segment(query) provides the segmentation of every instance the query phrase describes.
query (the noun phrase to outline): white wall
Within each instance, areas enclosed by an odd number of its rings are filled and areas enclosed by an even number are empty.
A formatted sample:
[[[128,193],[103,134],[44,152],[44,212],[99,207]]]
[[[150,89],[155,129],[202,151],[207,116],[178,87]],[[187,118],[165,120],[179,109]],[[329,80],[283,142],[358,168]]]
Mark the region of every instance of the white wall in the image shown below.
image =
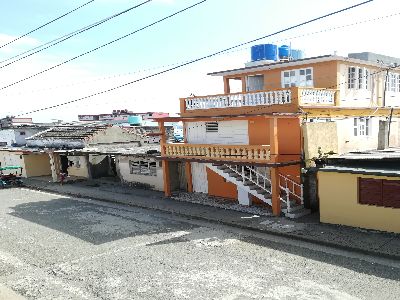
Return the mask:
[[[0,143],[5,142],[7,143],[7,146],[11,146],[12,143],[15,143],[16,137],[15,139],[15,134],[14,129],[2,129],[4,130],[0,130]]]
[[[22,154],[8,151],[0,151],[0,162],[2,167],[11,166],[20,166],[23,168],[22,172],[22,176],[26,178],[26,170],[24,161],[23,156]],[[5,171],[6,174],[9,171]],[[13,173],[16,171],[12,171]]]
[[[354,136],[354,118],[348,118],[341,120],[337,120],[338,146],[339,153],[344,153],[352,151],[359,151],[366,150],[377,149],[378,144],[379,122],[379,118],[370,118],[369,135],[367,136]]]
[[[218,132],[206,132],[206,122],[190,122],[186,123],[186,136],[188,143],[197,144],[212,144],[235,145],[244,145],[249,144],[248,130],[248,120],[242,120],[244,121],[238,120],[240,121],[224,121],[218,122]]]
[[[339,85],[340,93],[340,100],[341,106],[350,107],[362,107],[377,106],[378,97],[379,89],[382,89],[382,84],[377,75],[371,82],[371,90],[361,89],[348,89],[348,67],[353,65],[343,64],[339,64],[339,74],[338,74],[340,86]],[[371,71],[373,72],[377,70],[367,67]]]
[[[119,175],[122,182],[129,183],[140,183],[149,185],[156,190],[163,191],[164,187],[163,182],[163,176],[162,167],[159,166],[159,162],[152,158],[151,159],[157,162],[156,176],[151,176],[135,174],[131,174],[130,170],[129,161],[137,158],[130,156],[117,156],[116,161],[117,171]]]

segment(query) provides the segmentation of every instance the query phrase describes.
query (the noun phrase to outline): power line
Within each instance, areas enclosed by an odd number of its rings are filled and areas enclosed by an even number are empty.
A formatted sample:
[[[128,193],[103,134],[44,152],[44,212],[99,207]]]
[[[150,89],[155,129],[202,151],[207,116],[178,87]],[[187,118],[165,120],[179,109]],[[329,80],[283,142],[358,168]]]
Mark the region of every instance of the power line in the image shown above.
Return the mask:
[[[130,11],[139,7],[152,1],[153,0],[148,0],[136,5],[131,7],[118,13],[101,20],[70,33],[58,38],[51,41],[19,54],[7,59],[0,62],[0,64],[2,63],[18,57],[21,58],[15,60],[0,67],[1,69],[33,55],[47,49],[52,47],[69,39],[77,35],[89,30],[102,24],[114,18],[122,15]],[[31,53],[22,57],[20,57],[24,54],[29,53],[30,51]],[[31,52],[39,48],[42,48],[34,52]],[[47,45],[50,46],[43,47]]]
[[[52,86],[54,87],[40,89],[30,90],[23,90],[13,95],[20,95],[25,93],[32,93],[57,89],[64,87],[68,87],[93,82],[104,80],[113,79],[119,77],[131,75],[139,73],[146,72],[163,68],[168,67],[175,66],[191,60],[186,60],[176,63],[170,64],[138,70],[134,72],[129,72],[121,74],[116,74],[104,77],[84,81],[80,81],[64,85]],[[356,22],[334,27],[327,28],[317,31],[310,32],[299,35],[281,39],[270,42],[275,43],[292,40],[298,38],[331,31],[358,25],[366,23],[380,20],[400,15],[400,11],[392,14],[363,20]],[[247,50],[252,47],[244,47],[229,51],[221,54],[233,53],[242,51]],[[321,76],[313,79],[329,78],[327,76]],[[4,97],[11,95],[9,94],[4,94]]]
[[[0,88],[0,91],[32,78],[63,65],[83,56],[91,53],[116,42],[144,30],[164,21],[184,12],[197,6],[206,2],[208,0],[203,0],[165,17],[145,26],[130,33],[120,37],[107,43],[90,50],[63,62],[46,69],[22,79],[10,84]]]
[[[50,106],[17,115],[20,116],[25,115],[58,107],[81,101],[100,95],[116,90],[121,88],[150,78],[155,77],[191,64],[220,54],[243,46],[265,38],[273,36],[278,34],[316,21],[337,14],[354,8],[368,3],[374,0],[368,0],[355,5],[350,6],[330,13],[286,28],[277,32],[260,37],[219,51],[190,61],[179,65],[174,67],[169,68],[159,72],[154,73],[138,79],[101,91],[79,98],[55,105]]]
[[[62,15],[40,26],[32,30],[7,43],[1,46],[0,45],[0,49],[10,44],[15,42],[24,37],[46,26],[68,15],[91,3],[95,1],[96,0],[90,0],[84,4]]]

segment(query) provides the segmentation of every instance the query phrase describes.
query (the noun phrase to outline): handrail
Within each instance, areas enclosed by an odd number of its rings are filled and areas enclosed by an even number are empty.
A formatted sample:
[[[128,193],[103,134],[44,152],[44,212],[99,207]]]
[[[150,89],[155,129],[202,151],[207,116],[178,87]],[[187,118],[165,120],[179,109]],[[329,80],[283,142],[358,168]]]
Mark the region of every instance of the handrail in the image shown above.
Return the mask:
[[[291,195],[300,200],[301,205],[305,205],[304,204],[303,185],[298,183],[291,179],[281,174],[279,174],[279,184],[280,188],[286,192],[286,199],[281,200],[286,201],[288,210],[289,212],[291,207],[290,202],[290,195]]]
[[[254,167],[242,165],[231,165],[225,164],[224,166],[228,167],[228,168],[241,176],[242,180],[244,184],[246,179],[253,183],[265,191],[272,195],[272,188],[268,189],[267,186],[271,187],[271,180],[266,176],[256,171]]]

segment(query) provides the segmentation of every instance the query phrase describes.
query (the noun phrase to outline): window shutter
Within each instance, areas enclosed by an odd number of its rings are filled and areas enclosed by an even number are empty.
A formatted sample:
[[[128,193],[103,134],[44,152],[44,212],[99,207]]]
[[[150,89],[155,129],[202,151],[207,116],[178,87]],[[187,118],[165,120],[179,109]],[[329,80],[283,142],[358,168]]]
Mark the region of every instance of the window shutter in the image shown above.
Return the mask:
[[[373,179],[360,178],[358,179],[359,195],[359,202],[360,204],[364,204],[382,206],[382,189],[383,181],[381,180]]]
[[[398,180],[384,180],[383,183],[383,201],[382,205],[386,207],[400,208],[400,181]]]

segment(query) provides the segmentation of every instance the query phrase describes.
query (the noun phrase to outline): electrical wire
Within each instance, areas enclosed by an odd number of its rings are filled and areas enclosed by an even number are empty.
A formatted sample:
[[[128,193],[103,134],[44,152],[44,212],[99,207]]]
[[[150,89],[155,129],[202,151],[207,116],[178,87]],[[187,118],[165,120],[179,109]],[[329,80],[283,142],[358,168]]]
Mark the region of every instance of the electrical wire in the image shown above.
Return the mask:
[[[203,0],[165,17],[145,26],[130,33],[113,40],[102,45],[92,49],[79,55],[51,67],[29,76],[25,78],[12,83],[0,88],[0,91],[30,79],[61,66],[74,60],[81,57],[96,51],[102,48],[110,45],[114,43],[130,36],[144,30],[164,21],[182,13],[195,7],[206,2],[208,0]]]
[[[0,46],[0,49],[15,42],[28,35],[50,24],[72,13],[95,1],[96,0],[90,0],[84,4],[52,20],[22,35],[7,43]]]
[[[63,85],[54,86],[49,88],[30,90],[23,89],[17,93],[8,94],[4,94],[4,97],[12,95],[20,95],[25,93],[29,93],[29,94],[38,92],[58,89],[64,87],[68,87],[73,86],[104,80],[112,79],[116,78],[135,74],[145,72],[156,70],[163,68],[178,65],[189,61],[191,60],[186,60],[177,63],[169,64],[164,65],[145,69],[141,69],[134,72],[130,72],[119,74],[112,75],[104,77],[98,78],[92,80],[80,81],[74,83]],[[327,28],[317,31],[310,32],[303,34],[299,35],[272,41],[271,43],[275,43],[293,40],[294,39],[332,31],[362,24],[369,22],[372,22],[400,15],[400,11],[392,14],[369,19],[363,20],[356,22],[334,27]],[[222,53],[219,55],[225,54],[234,53],[251,49],[247,46]],[[313,79],[318,79],[329,78],[326,76],[320,76]]]
[[[143,5],[151,2],[153,0],[146,0],[146,1],[131,7],[118,13],[101,20],[70,33],[58,38],[46,43],[24,52],[7,59],[0,62],[0,64],[10,60],[14,58],[20,57],[21,58],[19,58],[1,66],[0,65],[0,69],[13,64],[40,52],[52,47],[65,41],[75,36],[87,31],[100,25],[114,18],[122,15]],[[19,56],[31,52],[33,52],[22,57]],[[35,51],[33,50],[40,48],[39,50]],[[43,47],[47,45],[50,46]]]
[[[58,107],[85,100],[100,95],[107,93],[138,82],[169,72],[199,61],[218,55],[221,53],[229,51],[268,37],[270,37],[289,30],[303,26],[303,25],[311,23],[333,15],[338,14],[343,12],[368,3],[374,0],[368,0],[330,13],[286,28],[278,31],[277,32],[260,37],[219,51],[190,61],[164,70],[120,85],[79,98],[55,105],[50,106],[17,115],[20,116],[25,115]]]

